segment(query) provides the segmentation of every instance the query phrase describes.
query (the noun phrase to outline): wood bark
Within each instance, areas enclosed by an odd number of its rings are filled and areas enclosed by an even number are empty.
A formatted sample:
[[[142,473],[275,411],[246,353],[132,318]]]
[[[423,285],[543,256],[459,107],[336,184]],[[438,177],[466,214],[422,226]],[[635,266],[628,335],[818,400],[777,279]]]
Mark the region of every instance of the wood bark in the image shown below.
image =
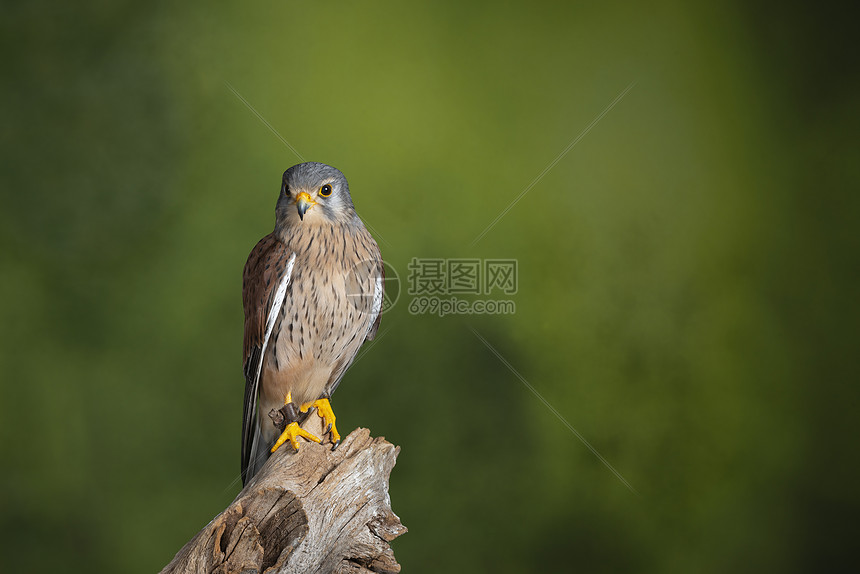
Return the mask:
[[[295,453],[288,443],[279,449],[226,509],[216,517],[182,548],[161,574],[196,573],[337,573],[341,574],[396,573],[401,570],[388,543],[407,530],[391,509],[387,483],[399,449],[381,437],[372,438],[368,429],[359,428],[346,437],[335,451],[330,442],[318,444],[302,440],[299,451]],[[320,416],[312,415],[302,426],[318,436],[324,437]]]

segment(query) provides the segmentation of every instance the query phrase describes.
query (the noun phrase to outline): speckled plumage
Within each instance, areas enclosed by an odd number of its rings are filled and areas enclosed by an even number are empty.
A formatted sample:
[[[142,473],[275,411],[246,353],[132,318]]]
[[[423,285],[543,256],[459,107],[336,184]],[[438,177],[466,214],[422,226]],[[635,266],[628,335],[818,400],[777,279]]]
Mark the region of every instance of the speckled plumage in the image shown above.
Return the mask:
[[[243,423],[242,474],[246,482],[262,466],[279,432],[267,415],[270,410],[282,407],[288,392],[297,405],[331,396],[365,340],[372,339],[378,329],[382,283],[382,262],[379,248],[354,211],[346,179],[338,170],[319,162],[296,165],[285,172],[276,210],[276,229],[259,241],[249,256],[243,275],[243,293],[245,321],[243,352],[246,387]],[[265,339],[266,323],[274,302],[277,285],[288,280],[280,311],[275,316],[269,339]],[[308,193],[316,203],[300,218],[296,197],[301,192]],[[331,195],[324,197],[319,192],[324,184],[332,185]],[[295,255],[289,278],[285,277],[291,255]]]

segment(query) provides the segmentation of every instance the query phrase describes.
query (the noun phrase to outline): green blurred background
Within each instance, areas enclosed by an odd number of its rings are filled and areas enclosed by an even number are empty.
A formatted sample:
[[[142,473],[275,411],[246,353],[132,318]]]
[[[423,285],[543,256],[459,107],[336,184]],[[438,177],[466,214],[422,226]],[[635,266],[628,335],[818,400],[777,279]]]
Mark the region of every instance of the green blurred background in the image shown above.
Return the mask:
[[[300,160],[226,87],[232,84],[305,158],[329,163],[346,172],[360,214],[373,225],[385,258],[405,277],[412,257],[516,258],[520,265],[516,315],[440,317],[409,314],[407,293],[382,320],[386,334],[350,372],[333,400],[342,432],[362,425],[403,447],[390,481],[393,507],[411,531],[393,544],[405,572],[645,572],[808,571],[841,564],[858,538],[857,389],[858,186],[860,182],[857,53],[849,16],[838,9],[763,2],[658,3],[360,2],[175,3],[104,1],[6,4],[2,21],[2,139],[0,395],[2,571],[155,572],[237,494],[243,379],[241,373],[241,271],[250,248],[272,228],[281,172]],[[634,495],[470,332],[479,331],[638,491]],[[628,94],[475,246],[471,241],[633,81]]]

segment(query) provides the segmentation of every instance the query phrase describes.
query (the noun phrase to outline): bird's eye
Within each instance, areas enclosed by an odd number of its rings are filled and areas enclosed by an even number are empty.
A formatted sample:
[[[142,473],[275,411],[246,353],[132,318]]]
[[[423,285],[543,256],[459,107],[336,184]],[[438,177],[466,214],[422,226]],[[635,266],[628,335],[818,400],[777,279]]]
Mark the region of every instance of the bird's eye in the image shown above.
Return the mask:
[[[319,191],[319,195],[322,197],[327,197],[331,195],[332,191],[332,187],[330,184],[326,184],[321,187]]]

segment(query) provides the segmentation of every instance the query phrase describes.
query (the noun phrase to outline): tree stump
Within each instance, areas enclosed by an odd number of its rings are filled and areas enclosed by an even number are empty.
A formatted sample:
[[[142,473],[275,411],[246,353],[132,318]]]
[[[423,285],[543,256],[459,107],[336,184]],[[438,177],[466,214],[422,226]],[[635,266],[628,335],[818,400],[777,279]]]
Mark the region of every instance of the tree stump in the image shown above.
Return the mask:
[[[216,517],[182,548],[161,574],[186,573],[338,573],[342,574],[399,573],[400,568],[389,545],[390,541],[407,531],[390,507],[388,479],[400,449],[381,437],[372,439],[369,430],[360,428],[350,433],[334,451],[330,442],[319,444],[301,440],[301,449],[295,453],[288,443],[279,449],[226,509]],[[302,426],[318,436],[324,437],[321,419],[313,413]]]

